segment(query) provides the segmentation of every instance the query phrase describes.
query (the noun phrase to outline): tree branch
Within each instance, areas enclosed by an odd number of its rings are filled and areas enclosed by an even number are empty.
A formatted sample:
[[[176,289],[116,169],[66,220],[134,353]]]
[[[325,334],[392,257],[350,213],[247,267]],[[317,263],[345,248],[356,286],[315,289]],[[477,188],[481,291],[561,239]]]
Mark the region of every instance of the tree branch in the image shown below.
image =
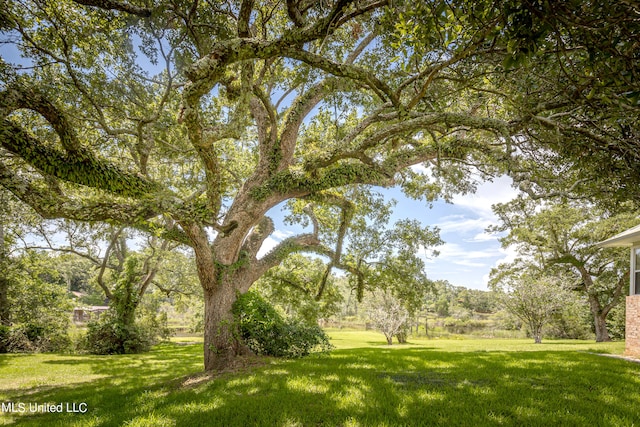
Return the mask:
[[[281,56],[294,46],[300,46],[331,34],[336,28],[337,19],[342,17],[346,8],[356,0],[338,0],[329,14],[323,18],[318,19],[314,25],[305,27],[286,30],[278,40],[268,41],[246,38],[239,38],[228,40],[215,44],[210,53],[197,61],[184,73],[191,82],[185,89],[185,110],[193,108],[202,96],[211,90],[220,80],[229,65],[242,61],[254,59],[266,59]],[[184,111],[183,116],[189,113],[189,111]]]
[[[150,206],[138,205],[133,205],[122,202],[85,201],[79,202],[58,194],[47,191],[35,185],[25,177],[19,176],[10,171],[4,164],[0,163],[0,184],[9,190],[17,197],[30,206],[45,218],[65,218],[83,221],[101,221],[112,220],[122,223],[134,223],[139,220],[148,219],[155,216],[159,213]]]
[[[504,121],[490,118],[474,117],[457,113],[438,113],[434,114],[414,115],[407,119],[386,126],[366,136],[351,133],[348,138],[355,138],[359,136],[363,140],[356,147],[345,151],[344,147],[349,147],[349,141],[342,140],[333,151],[329,151],[321,157],[308,160],[305,165],[305,170],[315,170],[319,168],[328,166],[344,158],[359,158],[367,150],[379,146],[395,136],[427,129],[437,124],[443,124],[446,128],[460,126],[465,126],[475,130],[493,131],[502,136],[509,136],[509,124]],[[362,122],[362,125],[357,128],[357,132],[364,132],[368,126],[378,121],[389,120],[400,117],[395,113],[388,116],[376,115]],[[406,157],[406,153],[401,153],[399,149],[391,155]]]
[[[251,259],[255,259],[257,254],[266,238],[272,234],[275,229],[273,221],[265,215],[258,224],[254,228],[252,232],[248,237],[243,245],[242,250],[247,252]]]
[[[0,145],[5,149],[17,155],[34,167],[45,174],[66,181],[105,191],[114,194],[124,196],[142,196],[157,192],[161,188],[158,184],[139,175],[127,172],[106,160],[95,157],[87,150],[80,150],[71,153],[58,150],[31,136],[20,127],[6,119],[0,122]]]
[[[136,6],[123,1],[107,0],[72,0],[76,3],[87,6],[91,6],[106,10],[115,10],[146,18],[152,15],[152,9]]]
[[[103,290],[107,298],[111,300],[113,296],[108,286],[104,283],[103,277],[109,261],[110,255],[115,245],[116,245],[121,234],[124,230],[124,227],[119,227],[112,235],[109,244],[106,250],[101,264],[99,269],[99,273],[97,277],[97,281],[99,285]]]
[[[280,142],[281,158],[277,170],[281,170],[290,165],[293,157],[300,127],[305,118],[322,99],[339,88],[344,86],[344,82],[341,82],[337,79],[331,78],[327,78],[309,89],[295,100],[287,112],[283,129],[280,135]]]
[[[251,268],[250,274],[257,279],[269,269],[278,265],[290,254],[295,252],[308,251],[312,248],[320,245],[320,242],[316,236],[311,234],[301,234],[301,235],[290,237],[280,242],[279,244],[263,257],[255,262],[251,263],[250,270]]]
[[[319,69],[338,77],[348,78],[355,81],[362,83],[371,89],[383,102],[390,101],[394,106],[399,107],[400,105],[399,99],[387,84],[380,80],[372,74],[371,70],[364,69],[347,63],[342,64],[293,46],[288,46],[282,50],[281,54],[290,58],[298,60]]]
[[[289,17],[292,21],[297,27],[304,27],[305,23],[305,20],[299,8],[299,0],[286,0],[287,8],[287,13]]]
[[[250,27],[249,22],[251,14],[253,8],[254,0],[243,0],[241,5],[240,10],[238,17],[238,22],[237,26],[238,28],[238,36],[242,38],[246,38],[250,36]]]
[[[4,118],[14,111],[20,109],[29,109],[42,115],[51,125],[58,135],[62,146],[68,153],[83,156],[87,154],[82,148],[72,127],[64,114],[39,91],[31,87],[26,87],[21,84],[15,84],[0,93],[0,109]]]

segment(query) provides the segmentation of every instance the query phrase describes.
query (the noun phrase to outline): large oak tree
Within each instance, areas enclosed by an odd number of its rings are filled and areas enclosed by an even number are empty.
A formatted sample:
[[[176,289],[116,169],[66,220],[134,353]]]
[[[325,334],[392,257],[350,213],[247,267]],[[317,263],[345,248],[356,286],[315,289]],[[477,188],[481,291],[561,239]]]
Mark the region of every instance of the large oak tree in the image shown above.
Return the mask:
[[[423,3],[380,0],[279,1],[131,0],[9,0],[0,15],[4,41],[18,48],[24,59],[3,56],[0,66],[2,81],[0,97],[0,184],[47,218],[60,217],[83,221],[105,221],[129,226],[192,246],[205,300],[205,369],[224,369],[239,350],[233,338],[230,308],[238,293],[246,292],[259,277],[293,252],[312,251],[328,257],[333,265],[342,265],[339,239],[331,246],[320,239],[316,229],[286,239],[259,260],[256,253],[275,228],[267,212],[288,199],[303,199],[310,204],[333,206],[347,224],[349,204],[331,190],[355,185],[400,186],[412,197],[437,194],[451,184],[464,190],[466,169],[497,162],[518,163],[517,143],[544,144],[547,128],[604,147],[611,137],[586,131],[582,123],[559,113],[580,108],[579,102],[527,97],[526,82],[504,72],[528,66],[519,56],[535,52],[543,35],[567,32],[555,21],[536,34],[521,34],[519,19],[530,19],[535,5],[517,9],[514,2],[479,2],[472,6],[436,1]],[[432,172],[422,175],[411,166],[422,164]],[[547,63],[557,66],[559,56],[546,56]]]

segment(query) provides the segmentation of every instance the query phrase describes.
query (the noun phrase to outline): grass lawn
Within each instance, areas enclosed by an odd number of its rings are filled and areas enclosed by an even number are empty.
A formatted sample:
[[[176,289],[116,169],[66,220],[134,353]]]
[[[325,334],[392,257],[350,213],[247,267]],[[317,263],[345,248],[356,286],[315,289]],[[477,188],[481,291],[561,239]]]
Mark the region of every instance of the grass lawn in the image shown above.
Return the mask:
[[[294,360],[267,360],[248,368],[212,377],[200,373],[202,362],[202,344],[162,343],[149,354],[117,356],[0,355],[0,402],[24,403],[26,412],[0,413],[0,424],[44,426],[290,426],[515,425],[582,425],[623,426],[640,425],[640,364],[594,354],[599,353],[620,354],[624,343],[597,343],[580,341],[549,341],[537,346],[528,340],[412,340],[410,345],[387,347],[381,334],[371,332],[334,330],[329,332],[337,348],[330,355]],[[87,408],[87,413],[29,413],[29,405],[42,405],[46,403],[79,409]]]

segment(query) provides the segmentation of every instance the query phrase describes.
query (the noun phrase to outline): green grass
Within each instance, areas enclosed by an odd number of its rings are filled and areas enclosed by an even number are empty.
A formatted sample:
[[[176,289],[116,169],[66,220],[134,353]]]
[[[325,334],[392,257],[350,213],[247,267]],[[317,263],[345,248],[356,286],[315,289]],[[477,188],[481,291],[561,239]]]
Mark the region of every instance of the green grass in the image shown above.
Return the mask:
[[[118,356],[0,355],[0,402],[52,403],[87,402],[87,414],[0,414],[0,424],[46,426],[290,426],[515,425],[581,425],[624,426],[640,425],[640,364],[602,356],[594,353],[620,354],[624,344],[574,341],[551,341],[538,345],[522,340],[412,340],[410,345],[387,347],[381,334],[371,332],[334,330],[329,332],[337,348],[329,355],[289,361],[269,359],[262,365],[211,378],[200,373],[202,345],[162,344],[146,355]]]

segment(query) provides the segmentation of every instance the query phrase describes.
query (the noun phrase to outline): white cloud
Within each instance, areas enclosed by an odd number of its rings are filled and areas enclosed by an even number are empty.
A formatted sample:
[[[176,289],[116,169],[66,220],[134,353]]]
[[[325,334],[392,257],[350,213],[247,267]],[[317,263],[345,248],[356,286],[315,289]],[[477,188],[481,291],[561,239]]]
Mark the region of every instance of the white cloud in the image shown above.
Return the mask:
[[[483,259],[494,258],[501,255],[503,250],[498,248],[489,248],[482,250],[470,250],[456,243],[445,243],[445,244],[436,248],[440,255],[436,259],[432,260],[436,262],[441,261],[456,262],[458,263],[463,261]]]
[[[272,234],[272,235],[275,239],[282,240],[286,238],[290,237],[294,235],[294,232],[289,230],[281,231],[283,230],[275,230]]]
[[[429,169],[423,165],[421,164],[418,164],[410,166],[410,168],[413,172],[418,173],[425,174],[425,175],[429,173]]]
[[[491,208],[492,204],[508,202],[517,195],[517,191],[510,187],[512,180],[507,177],[501,177],[493,181],[481,184],[475,194],[454,197],[452,207],[456,210],[456,214],[441,217],[434,225],[440,228],[442,235],[458,235],[462,241],[469,243],[487,243],[498,240],[499,235],[486,232],[487,227],[498,224],[499,220],[493,213]]]
[[[460,261],[455,261],[453,262],[454,264],[464,266],[478,268],[486,268],[488,265],[485,263],[474,262],[469,260],[458,260]]]
[[[500,252],[504,255],[501,259],[497,260],[495,264],[496,267],[503,263],[509,263],[515,261],[519,254],[514,246],[510,246],[506,248],[500,248]]]
[[[490,242],[497,241],[499,237],[499,235],[491,233],[486,232],[482,232],[482,233],[477,234],[473,237],[470,239],[466,239],[463,241],[472,243],[485,242]]]
[[[296,234],[290,230],[275,230],[270,236],[265,239],[256,256],[259,260],[261,258],[270,251],[274,248],[283,240]]]
[[[453,215],[442,218],[444,221],[433,224],[439,228],[442,233],[460,233],[476,231],[484,231],[489,226],[493,224],[493,222],[486,218],[468,218],[463,215]]]
[[[452,201],[454,205],[468,209],[472,211],[482,218],[488,219],[494,222],[495,216],[491,209],[492,205],[498,203],[504,203],[509,201],[516,197],[518,191],[511,186],[512,182],[511,178],[506,176],[502,176],[490,182],[485,182],[479,185],[476,192],[472,194],[462,195],[455,196]]]
[[[261,258],[274,248],[281,242],[271,237],[267,237],[260,248],[260,249],[256,255],[259,260]]]
[[[504,264],[512,262],[519,256],[515,248],[515,247],[510,246],[506,248],[500,248],[499,250],[503,255],[500,259],[496,260],[492,267],[492,268],[496,268],[500,266],[500,264]],[[486,286],[489,281],[490,274],[489,272],[483,276],[483,280]]]

